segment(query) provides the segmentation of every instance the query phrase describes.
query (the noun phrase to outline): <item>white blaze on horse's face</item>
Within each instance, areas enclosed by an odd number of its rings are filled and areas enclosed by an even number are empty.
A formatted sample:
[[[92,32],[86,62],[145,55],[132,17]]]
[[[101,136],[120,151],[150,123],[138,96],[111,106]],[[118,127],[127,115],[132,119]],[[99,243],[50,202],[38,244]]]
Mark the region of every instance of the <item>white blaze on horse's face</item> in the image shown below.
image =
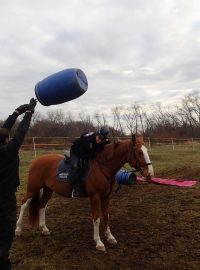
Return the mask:
[[[143,144],[141,148],[141,149],[143,153],[144,157],[145,160],[147,164],[150,163],[151,163],[148,153],[147,149]],[[148,165],[148,167],[149,174],[152,178],[154,175],[154,173],[152,164]]]

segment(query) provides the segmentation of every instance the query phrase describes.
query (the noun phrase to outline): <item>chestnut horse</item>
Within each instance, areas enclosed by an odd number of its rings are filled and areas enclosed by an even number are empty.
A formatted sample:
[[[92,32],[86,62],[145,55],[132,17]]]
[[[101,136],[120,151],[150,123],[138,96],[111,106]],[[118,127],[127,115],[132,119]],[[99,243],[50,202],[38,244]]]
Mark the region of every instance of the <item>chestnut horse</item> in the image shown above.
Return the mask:
[[[97,250],[105,251],[105,247],[100,238],[99,232],[100,218],[101,210],[104,223],[104,232],[107,241],[112,244],[118,244],[115,238],[112,234],[109,225],[109,203],[112,191],[115,181],[115,176],[119,169],[126,163],[135,168],[146,178],[151,178],[153,175],[153,168],[148,154],[147,149],[144,145],[143,137],[133,135],[131,140],[123,140],[116,143],[111,143],[105,146],[103,151],[99,153],[96,159],[90,162],[90,170],[84,181],[85,190],[90,199],[94,230],[93,235]],[[69,190],[69,182],[59,182],[56,178],[57,169],[59,162],[65,157],[58,154],[45,154],[35,159],[30,166],[27,185],[27,191],[22,201],[19,218],[17,222],[16,231],[16,235],[21,235],[22,229],[22,220],[25,209],[29,206],[29,220],[33,220],[37,212],[37,216],[42,233],[46,235],[51,234],[45,224],[45,210],[47,203],[51,197],[53,192],[55,192],[65,197],[71,197]],[[39,196],[41,189],[43,190],[42,194]],[[36,201],[38,206],[36,212]]]

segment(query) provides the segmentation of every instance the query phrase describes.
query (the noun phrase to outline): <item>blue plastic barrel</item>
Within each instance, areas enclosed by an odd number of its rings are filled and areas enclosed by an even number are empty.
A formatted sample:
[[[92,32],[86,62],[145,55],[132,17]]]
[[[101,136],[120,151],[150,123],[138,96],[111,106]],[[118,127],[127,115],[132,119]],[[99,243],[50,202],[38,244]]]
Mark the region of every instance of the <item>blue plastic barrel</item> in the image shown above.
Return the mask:
[[[38,100],[41,104],[45,106],[54,105],[60,104],[77,98],[86,92],[88,87],[88,82],[86,77],[82,70],[73,68],[69,69],[64,70],[49,76],[44,79],[36,84],[35,89],[35,94]]]
[[[132,172],[130,172],[126,170],[120,170],[120,172],[119,170],[115,176],[115,178],[118,184],[135,184],[137,176],[136,178],[136,175]]]

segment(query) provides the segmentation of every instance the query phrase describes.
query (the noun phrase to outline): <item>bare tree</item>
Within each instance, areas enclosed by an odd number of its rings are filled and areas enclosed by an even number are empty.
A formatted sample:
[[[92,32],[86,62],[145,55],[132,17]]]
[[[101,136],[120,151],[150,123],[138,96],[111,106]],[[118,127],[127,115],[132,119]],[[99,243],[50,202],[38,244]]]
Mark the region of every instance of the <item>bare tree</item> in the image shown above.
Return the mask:
[[[84,112],[80,112],[82,113],[79,113],[79,117],[81,121],[85,131],[90,131],[94,129],[94,126],[91,118],[90,115],[86,115]]]
[[[186,96],[182,99],[180,104],[174,104],[171,106],[164,106],[160,103],[156,103],[151,106],[148,106],[144,104],[135,103],[130,106],[117,106],[111,109],[113,123],[108,125],[110,122],[110,116],[104,113],[96,112],[92,117],[82,112],[75,118],[71,112],[65,113],[61,110],[51,111],[47,112],[45,116],[42,116],[40,112],[36,111],[33,117],[32,125],[28,133],[32,136],[47,136],[51,137],[56,136],[68,137],[70,136],[75,137],[80,136],[81,133],[87,131],[94,131],[102,125],[109,127],[110,133],[113,136],[125,135],[125,131],[132,134],[141,132],[149,136],[158,137],[167,137],[171,136],[176,137],[180,136],[188,137],[190,136],[199,137],[200,131],[200,96],[197,92],[196,94],[191,94]]]
[[[103,113],[99,114],[97,111],[94,115],[94,120],[96,120],[97,124],[97,128],[100,128],[102,126],[108,126],[108,122],[106,118],[106,115]]]
[[[48,111],[47,114],[47,118],[50,122],[57,123],[63,123],[65,118],[65,115],[63,111],[61,110],[56,110],[54,111]]]
[[[121,132],[119,133],[124,134],[123,127],[122,119],[123,107],[121,106],[117,106],[112,109],[113,119],[113,132],[112,130],[113,134],[112,135],[113,137],[117,135],[115,133]]]
[[[137,105],[136,103],[128,107],[126,107],[123,113],[123,117],[122,115],[124,121],[127,128],[131,134],[138,133],[138,113],[139,115],[138,108],[138,103]]]

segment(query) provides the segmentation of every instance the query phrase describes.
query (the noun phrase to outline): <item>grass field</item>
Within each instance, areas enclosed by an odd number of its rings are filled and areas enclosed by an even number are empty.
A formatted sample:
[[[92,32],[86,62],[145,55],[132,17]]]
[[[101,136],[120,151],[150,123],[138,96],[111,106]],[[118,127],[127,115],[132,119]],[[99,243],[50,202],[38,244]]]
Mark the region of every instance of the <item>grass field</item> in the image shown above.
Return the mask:
[[[200,177],[200,175],[196,175],[197,171],[200,170],[200,149],[199,147],[194,149],[194,150],[190,147],[184,146],[182,145],[173,150],[169,146],[155,147],[153,149],[149,154],[150,154],[153,163],[155,174],[155,176],[164,176],[168,178],[172,177],[176,178],[180,178],[185,176],[185,178],[193,178]]]
[[[148,152],[154,168],[155,177],[171,178],[180,179],[196,179],[200,180],[200,148],[198,144],[194,149],[190,146],[186,145],[180,145],[173,150],[170,145],[164,145],[160,146],[154,146],[152,150]],[[32,151],[21,151],[20,156],[20,176],[21,182],[20,186],[18,190],[17,197],[21,198],[22,194],[24,194],[26,187],[26,183],[28,172],[29,166],[31,162],[35,157],[35,153]],[[66,151],[51,150],[47,151],[41,150],[37,152],[37,157],[43,154],[50,153],[60,153],[62,154]]]
[[[96,251],[92,236],[93,232],[93,226],[90,217],[90,208],[88,199],[66,199],[55,194],[49,203],[46,220],[52,235],[47,237],[42,237],[38,229],[31,229],[26,223],[24,227],[24,233],[20,238],[16,238],[13,244],[11,252],[11,258],[15,263],[12,270],[69,270],[73,269],[86,270],[190,270],[199,270],[200,260],[200,187],[199,183],[191,188],[181,188],[146,183],[129,186],[122,186],[118,193],[113,192],[110,211],[111,229],[118,241],[118,245],[114,247],[110,246],[106,243],[101,230],[102,239],[106,246],[107,254]],[[183,179],[195,179],[200,181],[200,148],[178,147],[173,150],[169,145],[153,146],[150,156],[153,164],[156,177]],[[20,152],[21,159],[20,168],[21,184],[17,194],[19,208],[20,198],[25,191],[28,168],[34,156],[33,152],[24,151]],[[38,156],[45,152],[37,152]]]

